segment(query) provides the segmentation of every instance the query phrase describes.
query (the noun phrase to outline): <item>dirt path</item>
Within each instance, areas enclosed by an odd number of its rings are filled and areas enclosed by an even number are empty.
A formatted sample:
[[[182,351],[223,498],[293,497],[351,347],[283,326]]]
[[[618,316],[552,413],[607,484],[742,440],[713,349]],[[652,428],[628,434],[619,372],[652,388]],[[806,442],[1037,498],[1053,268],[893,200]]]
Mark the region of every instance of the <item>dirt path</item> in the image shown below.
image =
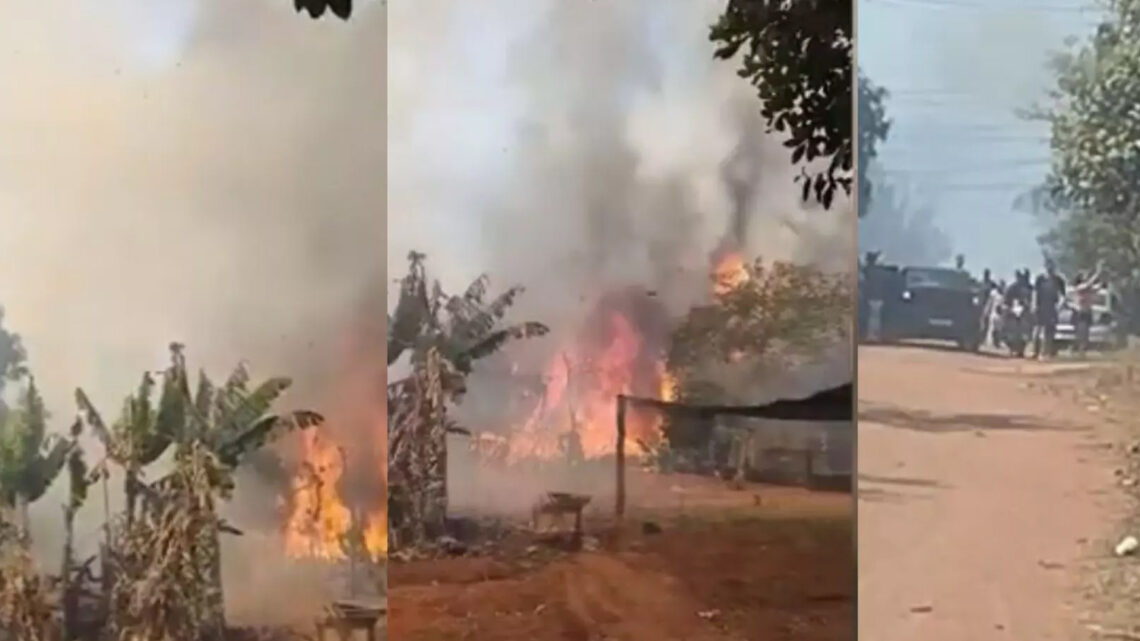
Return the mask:
[[[755,488],[739,492],[718,481],[719,496],[707,482],[699,493],[707,503],[689,497],[683,515],[660,512],[653,521],[662,531],[647,533],[636,527],[622,545],[579,554],[517,555],[504,550],[492,557],[466,557],[392,564],[389,569],[390,638],[411,641],[599,641],[837,641],[849,639],[854,620],[854,578],[850,495],[814,493],[790,488]]]
[[[1077,585],[1083,564],[1091,553],[1103,554],[1099,538],[1114,526],[1110,492],[1113,470],[1084,409],[1070,398],[1047,394],[1029,387],[1068,366],[1041,364],[918,347],[863,347],[859,354],[859,638],[877,641],[983,641],[990,639],[1037,641],[1081,638]]]

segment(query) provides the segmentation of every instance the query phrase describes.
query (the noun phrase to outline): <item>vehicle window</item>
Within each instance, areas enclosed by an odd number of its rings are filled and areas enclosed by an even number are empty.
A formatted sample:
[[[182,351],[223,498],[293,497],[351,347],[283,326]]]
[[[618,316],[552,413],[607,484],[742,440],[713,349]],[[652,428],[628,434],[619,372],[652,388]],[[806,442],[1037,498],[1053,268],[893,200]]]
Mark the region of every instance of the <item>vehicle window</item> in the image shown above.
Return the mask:
[[[950,269],[920,268],[911,268],[906,271],[906,284],[907,288],[920,287],[935,287],[967,290],[972,288],[972,279],[966,273]]]

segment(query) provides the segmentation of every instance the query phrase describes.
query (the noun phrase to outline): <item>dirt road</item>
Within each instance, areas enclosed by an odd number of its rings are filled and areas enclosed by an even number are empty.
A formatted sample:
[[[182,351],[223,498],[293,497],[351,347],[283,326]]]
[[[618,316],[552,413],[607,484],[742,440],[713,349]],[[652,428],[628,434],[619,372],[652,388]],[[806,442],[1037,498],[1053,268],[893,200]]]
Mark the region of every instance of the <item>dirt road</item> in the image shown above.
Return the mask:
[[[991,639],[1037,641],[1080,638],[1077,585],[1082,565],[1091,553],[1103,554],[1103,537],[1113,524],[1113,469],[1088,412],[1073,399],[1032,388],[1070,365],[1037,363],[921,347],[866,347],[859,352],[859,638],[874,641],[984,641]]]

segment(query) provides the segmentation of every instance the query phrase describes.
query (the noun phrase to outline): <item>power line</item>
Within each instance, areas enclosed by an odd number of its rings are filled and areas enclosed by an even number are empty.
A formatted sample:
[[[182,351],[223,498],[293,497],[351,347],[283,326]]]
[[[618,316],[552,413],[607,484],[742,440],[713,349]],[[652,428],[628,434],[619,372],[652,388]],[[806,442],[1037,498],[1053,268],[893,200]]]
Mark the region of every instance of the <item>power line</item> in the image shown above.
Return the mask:
[[[893,135],[879,146],[884,149],[889,149],[906,153],[923,152],[927,150],[938,151],[945,148],[948,144],[958,148],[971,148],[996,146],[1003,148],[1010,146],[1032,146],[1036,148],[1047,147],[1051,141],[1050,135],[1033,136],[1029,135],[1020,136],[1010,135],[1005,136],[991,135],[967,135],[952,133],[929,133],[925,135]]]
[[[975,164],[938,167],[922,167],[916,168],[908,167],[893,168],[885,165],[884,170],[890,173],[915,174],[968,173],[982,171],[991,171],[1014,168],[1038,168],[1051,165],[1053,159],[1045,158],[1036,159],[1018,159]]]
[[[1015,6],[996,4],[984,2],[970,2],[962,0],[862,0],[868,4],[888,4],[898,6],[921,7],[925,8],[948,9],[962,8],[974,10],[1023,11],[1055,12],[1062,13],[1084,13],[1101,10],[1101,8],[1093,5],[1085,5],[1081,6],[1060,4],[1019,4]]]
[[[1026,190],[1031,189],[1041,184],[1041,181],[1036,181],[1020,183],[1015,182],[997,183],[937,183],[939,182],[928,183],[924,182],[924,185],[934,188],[963,192],[966,191],[978,192],[993,191],[1007,191]]]

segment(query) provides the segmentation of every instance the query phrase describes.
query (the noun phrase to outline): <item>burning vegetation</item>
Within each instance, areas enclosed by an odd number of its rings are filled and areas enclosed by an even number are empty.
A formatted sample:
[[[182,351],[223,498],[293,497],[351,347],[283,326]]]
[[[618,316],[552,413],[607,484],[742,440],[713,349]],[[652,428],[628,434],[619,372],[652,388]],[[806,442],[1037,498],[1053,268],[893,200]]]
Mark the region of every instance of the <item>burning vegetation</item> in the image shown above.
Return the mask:
[[[780,262],[748,261],[727,243],[711,256],[706,300],[678,318],[671,314],[655,292],[636,287],[619,288],[599,295],[575,332],[560,331],[552,337],[542,323],[500,324],[521,288],[515,287],[488,301],[486,278],[480,278],[462,296],[447,296],[438,283],[429,286],[422,254],[413,253],[395,313],[389,319],[389,363],[408,353],[411,373],[389,385],[389,503],[393,548],[416,547],[447,533],[448,435],[466,437],[477,465],[486,468],[519,468],[562,461],[585,462],[613,457],[618,443],[614,424],[619,396],[715,403],[741,402],[785,368],[809,360],[843,336],[850,297],[847,280],[812,267]],[[627,416],[625,452],[647,461],[668,447],[669,423],[664,413],[636,412]],[[461,426],[458,419],[471,374],[500,379],[486,398],[469,399],[483,409]],[[515,354],[546,354],[537,374],[529,374]],[[538,349],[501,350],[510,340],[544,336]],[[482,358],[488,366],[475,370],[474,363]]]
[[[29,639],[91,638],[127,640],[221,639],[226,630],[221,572],[221,535],[241,532],[220,518],[221,505],[233,496],[236,471],[254,454],[286,432],[307,430],[322,423],[322,416],[307,409],[275,414],[271,409],[292,382],[280,376],[255,383],[244,366],[238,366],[220,386],[201,373],[192,381],[180,345],[173,344],[170,365],[160,374],[145,373],[136,392],[127,398],[117,419],[108,423],[82,390],[75,391],[80,416],[66,438],[48,434],[49,416],[33,380],[15,379],[22,388],[17,406],[0,406],[0,539],[0,638]],[[56,478],[66,475],[70,492],[64,513],[65,538],[60,575],[43,575],[31,560],[27,506],[40,499]],[[101,488],[106,514],[99,554],[80,562],[73,541],[74,519],[95,486]],[[112,474],[122,477],[123,512],[113,515],[106,512]],[[86,433],[96,438],[102,450],[92,466],[81,439]],[[166,472],[148,481],[148,471],[161,459],[169,461]]]

